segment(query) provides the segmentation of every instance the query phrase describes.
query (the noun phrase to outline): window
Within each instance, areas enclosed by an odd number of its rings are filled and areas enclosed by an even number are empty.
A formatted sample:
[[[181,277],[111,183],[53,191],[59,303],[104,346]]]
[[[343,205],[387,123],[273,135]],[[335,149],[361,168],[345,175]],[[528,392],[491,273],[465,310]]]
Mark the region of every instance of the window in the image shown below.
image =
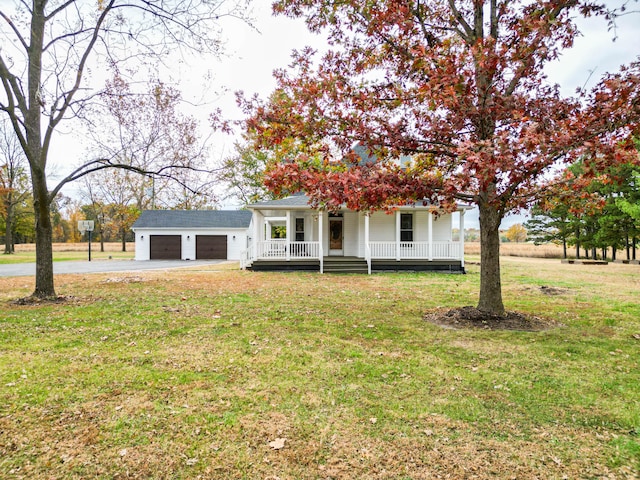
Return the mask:
[[[401,214],[400,225],[400,240],[403,242],[413,242],[413,214]]]
[[[295,241],[300,242],[304,241],[304,218],[296,218],[295,221]]]
[[[272,223],[271,228],[271,239],[285,239],[286,237],[286,226],[282,225],[273,225]]]

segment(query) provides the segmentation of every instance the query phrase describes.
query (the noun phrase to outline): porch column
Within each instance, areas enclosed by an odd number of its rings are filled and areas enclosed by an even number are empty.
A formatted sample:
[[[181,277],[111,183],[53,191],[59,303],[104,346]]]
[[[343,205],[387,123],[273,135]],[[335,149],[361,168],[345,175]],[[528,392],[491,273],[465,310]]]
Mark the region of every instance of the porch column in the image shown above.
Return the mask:
[[[291,222],[292,211],[288,210],[286,214],[286,221],[285,225],[286,231],[286,236],[285,245],[286,251],[285,253],[286,257],[287,262],[290,260],[291,242],[291,230],[292,220]]]
[[[431,261],[433,260],[433,214],[431,210],[429,210],[428,213],[428,260]]]
[[[253,258],[259,258],[260,254],[260,248],[262,241],[261,235],[261,231],[264,232],[264,218],[260,211],[254,210],[253,216],[254,214],[253,222],[254,220],[253,229],[253,238],[252,242]]]
[[[464,235],[465,237],[464,228],[464,216],[467,210],[461,209],[459,216],[459,254],[461,263],[461,267],[464,269],[465,264],[464,261]]]
[[[395,230],[396,248],[396,261],[400,261],[401,257],[400,241],[401,235],[400,236],[401,224],[401,215],[399,210],[396,210],[395,214],[396,226]]]
[[[370,238],[370,215],[367,211],[365,214],[365,229],[364,234],[365,254],[365,258],[367,262],[368,266],[368,274],[371,274],[371,261]]]
[[[323,259],[324,255],[323,250],[323,215],[322,210],[318,210],[318,229],[319,253],[320,271],[321,275],[323,272]]]

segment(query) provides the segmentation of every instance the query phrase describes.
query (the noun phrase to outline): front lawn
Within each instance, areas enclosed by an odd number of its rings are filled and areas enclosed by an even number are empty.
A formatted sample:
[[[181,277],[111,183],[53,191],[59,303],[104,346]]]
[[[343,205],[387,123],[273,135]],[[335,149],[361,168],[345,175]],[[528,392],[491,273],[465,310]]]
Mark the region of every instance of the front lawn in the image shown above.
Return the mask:
[[[324,275],[309,273],[254,273],[212,268],[153,272],[57,276],[57,291],[66,297],[61,303],[19,306],[11,301],[32,293],[32,279],[0,278],[0,478],[36,479],[113,478],[230,479],[637,478],[640,467],[640,267],[632,265],[585,266],[560,264],[559,260],[503,258],[503,286],[507,308],[546,318],[555,328],[537,332],[444,329],[422,320],[427,310],[476,304],[479,280],[478,266],[468,265],[469,275],[424,274]]]

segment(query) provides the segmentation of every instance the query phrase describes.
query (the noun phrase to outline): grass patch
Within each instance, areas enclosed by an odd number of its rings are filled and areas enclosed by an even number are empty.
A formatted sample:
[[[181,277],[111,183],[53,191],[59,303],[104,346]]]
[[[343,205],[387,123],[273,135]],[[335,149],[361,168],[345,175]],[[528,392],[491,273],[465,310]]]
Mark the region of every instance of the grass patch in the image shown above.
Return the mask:
[[[59,243],[53,244],[53,262],[68,261],[88,260],[88,242],[83,243]],[[126,252],[121,251],[122,243],[105,243],[105,252],[100,252],[100,243],[92,242],[92,260],[98,260],[119,259],[117,260],[133,259],[135,255],[135,245],[132,243],[128,243]],[[35,263],[35,246],[32,244],[21,244],[15,246],[16,252],[10,255],[0,254],[0,264],[8,264],[31,263]]]
[[[25,294],[24,279],[0,278],[0,478],[289,478],[304,479],[327,478],[635,478],[640,468],[640,372],[640,307],[637,302],[640,273],[634,265],[585,266],[513,257],[503,261],[504,296],[508,308],[552,319],[563,326],[542,332],[446,330],[421,320],[427,309],[473,305],[477,300],[479,268],[471,263],[468,275],[413,274],[347,275],[242,272],[233,270],[140,272],[137,283],[113,281],[114,274],[57,276],[57,290],[73,299],[65,304],[18,306],[10,301]],[[277,439],[286,439],[281,449],[269,445]],[[551,296],[540,286],[558,287]]]

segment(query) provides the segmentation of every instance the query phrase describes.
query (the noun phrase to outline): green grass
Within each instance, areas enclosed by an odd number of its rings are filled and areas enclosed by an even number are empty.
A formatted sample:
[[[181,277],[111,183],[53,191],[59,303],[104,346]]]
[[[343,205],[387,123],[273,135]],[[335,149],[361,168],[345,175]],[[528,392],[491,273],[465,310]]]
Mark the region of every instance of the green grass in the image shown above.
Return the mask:
[[[7,264],[30,263],[35,262],[35,251],[28,251],[24,252],[18,252],[8,255],[4,254],[0,254],[0,264]],[[53,262],[67,261],[88,260],[88,247],[84,250],[72,251],[53,251]],[[92,260],[123,259],[134,259],[135,252],[108,251],[100,253],[98,244],[97,249],[92,248]]]
[[[58,292],[71,297],[66,304],[15,306],[10,300],[30,293],[28,282],[0,279],[0,478],[9,478],[269,478],[513,478],[635,478],[640,470],[640,308],[638,301],[640,269],[630,265],[598,269],[544,260],[511,259],[503,261],[503,283],[506,306],[563,324],[543,332],[446,330],[421,320],[427,309],[475,304],[479,281],[478,266],[469,264],[469,275],[389,274],[368,276],[226,271],[178,271],[142,273],[134,278],[123,274],[58,276]],[[559,295],[544,295],[541,285],[563,288]],[[268,444],[277,438],[286,438],[285,447],[275,451]]]

